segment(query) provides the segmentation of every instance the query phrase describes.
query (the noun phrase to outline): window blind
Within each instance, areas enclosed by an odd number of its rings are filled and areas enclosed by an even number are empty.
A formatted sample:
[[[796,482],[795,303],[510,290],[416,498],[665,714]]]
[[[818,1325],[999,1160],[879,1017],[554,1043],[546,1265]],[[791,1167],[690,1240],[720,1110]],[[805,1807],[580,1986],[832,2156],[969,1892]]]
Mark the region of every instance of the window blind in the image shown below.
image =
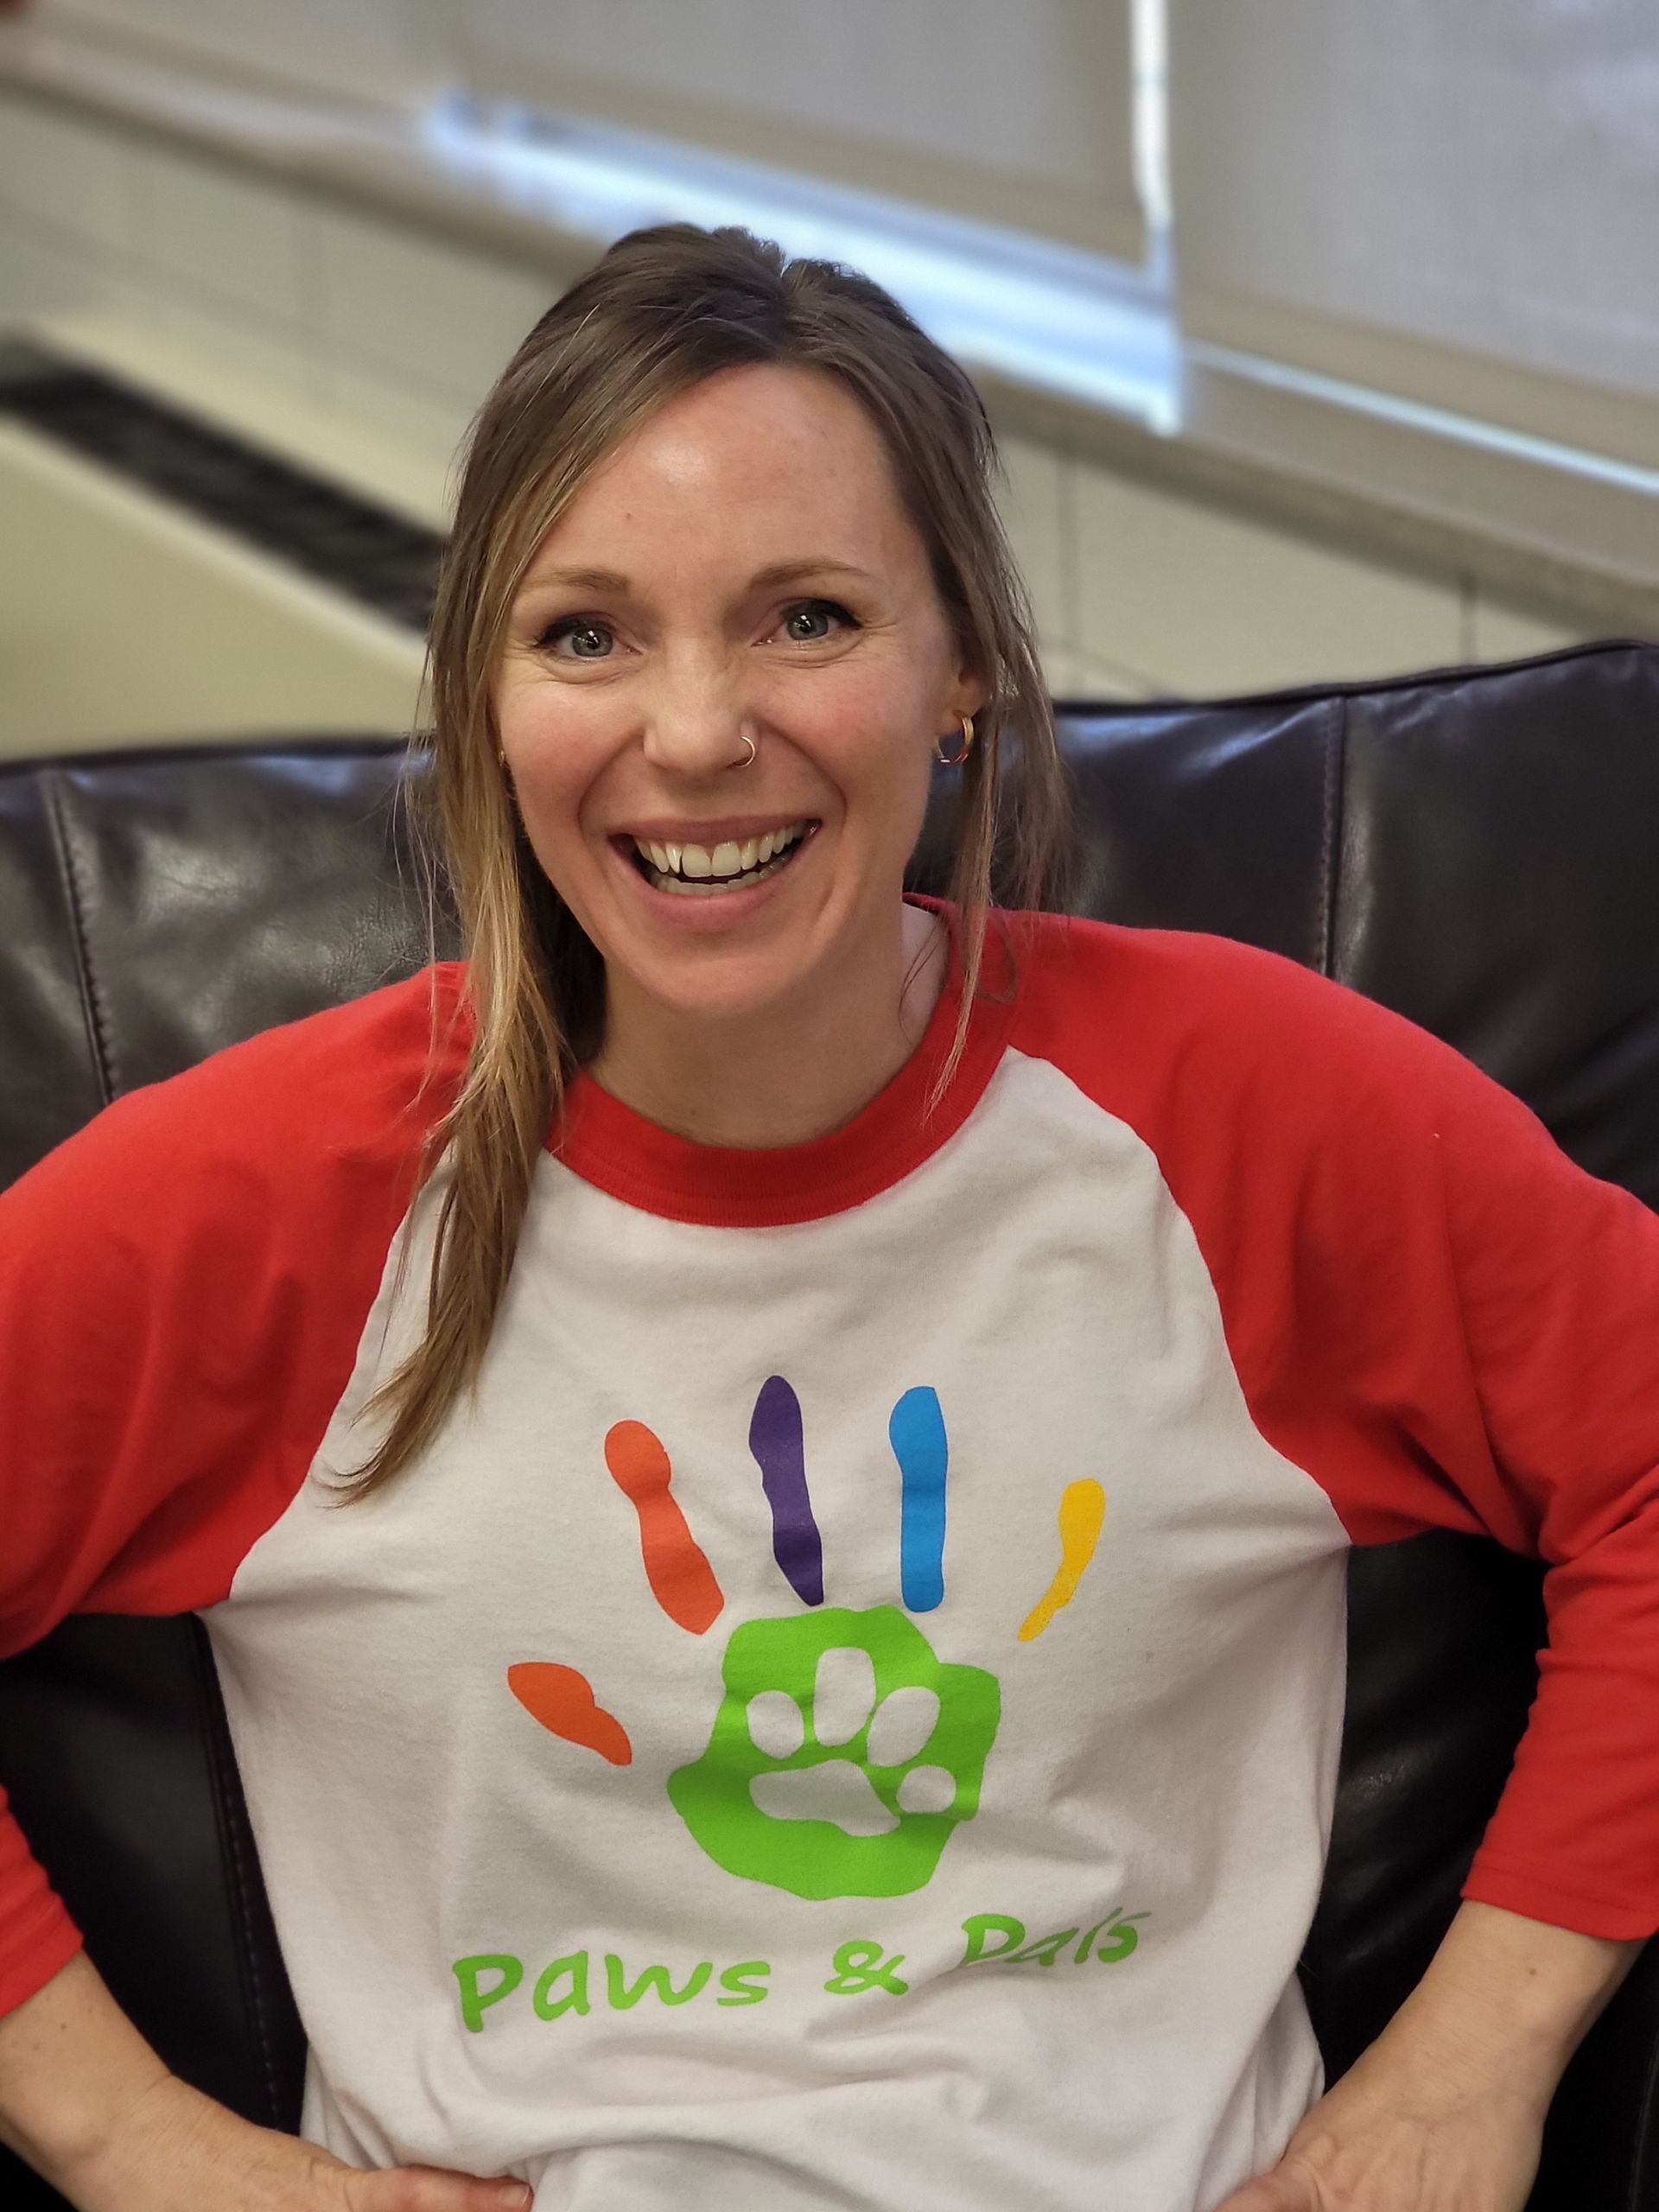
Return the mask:
[[[446,36],[440,10],[451,0],[286,0],[277,8],[263,0],[48,0],[41,13],[68,26],[88,25],[156,42],[207,62],[231,62],[308,87],[391,103],[430,94],[444,82]]]
[[[461,16],[465,73],[474,92],[567,111],[934,208],[941,208],[1138,262],[1144,248],[1132,137],[1130,0],[472,0]]]
[[[1188,334],[1647,466],[1659,465],[1659,8],[1653,0],[1170,0],[1171,122],[1176,263],[1182,318]]]

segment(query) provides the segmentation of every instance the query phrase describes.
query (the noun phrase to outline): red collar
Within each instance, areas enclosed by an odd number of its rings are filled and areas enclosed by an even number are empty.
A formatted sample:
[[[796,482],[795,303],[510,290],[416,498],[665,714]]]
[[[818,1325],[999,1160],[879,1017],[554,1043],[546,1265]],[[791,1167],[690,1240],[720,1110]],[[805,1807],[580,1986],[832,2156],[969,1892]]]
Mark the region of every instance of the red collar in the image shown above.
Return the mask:
[[[988,929],[984,964],[963,1056],[942,1098],[929,1114],[926,1102],[954,1041],[962,989],[957,915],[942,901],[918,898],[912,902],[944,914],[951,934],[947,979],[916,1050],[887,1084],[839,1129],[800,1144],[774,1148],[724,1147],[694,1142],[647,1120],[580,1071],[568,1090],[563,1124],[550,1147],[576,1175],[627,1205],[670,1219],[709,1225],[760,1227],[804,1223],[847,1211],[893,1185],[925,1162],[962,1126],[978,1102],[1005,1048],[1014,1014],[1014,963],[995,914]]]

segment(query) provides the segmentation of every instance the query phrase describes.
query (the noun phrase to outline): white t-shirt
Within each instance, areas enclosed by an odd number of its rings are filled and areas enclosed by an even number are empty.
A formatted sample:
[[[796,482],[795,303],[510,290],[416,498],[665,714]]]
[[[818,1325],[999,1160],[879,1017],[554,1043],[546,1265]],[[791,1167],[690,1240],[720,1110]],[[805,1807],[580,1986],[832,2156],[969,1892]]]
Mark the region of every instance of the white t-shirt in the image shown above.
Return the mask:
[[[1344,1711],[1344,1565],[1350,1546],[1440,1523],[1550,1544],[1593,1594],[1611,1490],[1652,1487],[1659,1221],[1569,1165],[1518,1105],[1421,1033],[1275,958],[1212,940],[1029,919],[1001,924],[959,1074],[935,1113],[924,1110],[958,1006],[948,988],[914,1059],[846,1128],[774,1153],[695,1146],[650,1125],[583,1077],[542,1165],[480,1383],[414,1465],[349,1507],[330,1484],[373,1446],[363,1402],[418,1339],[442,1174],[416,1201],[405,1267],[397,1235],[442,1084],[410,1114],[426,1056],[431,977],[270,1034],[113,1109],[10,1194],[8,1262],[48,1209],[55,1226],[0,1281],[37,1440],[77,1328],[99,1364],[54,1452],[53,1498],[16,1508],[25,1556],[5,1608],[11,1641],[73,1605],[205,1611],[279,1935],[310,2046],[304,2132],[357,2164],[423,2162],[531,2180],[540,2212],[1202,2212],[1275,2159],[1322,2080],[1294,1971],[1321,1882]],[[1580,1673],[1547,1692],[1469,1893],[1610,1934],[1654,1925],[1656,1827],[1606,1774],[1613,1755],[1659,1770],[1659,1723],[1622,1714]],[[73,1939],[16,1844],[6,1898],[37,1982]],[[1606,1592],[1605,1668],[1656,1667],[1651,1631]],[[1541,1254],[1505,1223],[1523,1186]]]

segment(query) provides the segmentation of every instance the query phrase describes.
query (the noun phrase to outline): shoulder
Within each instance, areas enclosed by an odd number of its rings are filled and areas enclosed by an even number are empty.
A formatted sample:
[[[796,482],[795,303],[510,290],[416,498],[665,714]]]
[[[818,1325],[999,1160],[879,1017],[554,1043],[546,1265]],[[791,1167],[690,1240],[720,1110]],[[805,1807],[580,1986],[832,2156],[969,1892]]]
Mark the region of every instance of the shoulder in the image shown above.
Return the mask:
[[[431,971],[357,1001],[262,1033],[115,1103],[0,1195],[0,1510],[10,1546],[0,1586],[0,1649],[28,1643],[73,1607],[138,1611],[185,1611],[223,1598],[241,1559],[291,1501],[340,1399],[458,1059],[453,976]]]
[[[85,1224],[105,1244],[126,1233],[156,1244],[175,1244],[194,1227],[261,1217],[289,1224],[295,1231],[373,1184],[404,1196],[429,1135],[450,1101],[461,1056],[458,967],[446,963],[352,1001],[256,1034],[170,1077],[119,1097],[0,1195],[0,1211],[14,1241],[31,1218],[49,1225],[57,1242]]]
[[[1228,1189],[1287,1176],[1299,1186],[1309,1174],[1346,1187],[1356,1198],[1366,1184],[1409,1170],[1419,1186],[1436,1181],[1449,1158],[1529,1174],[1556,1147],[1528,1108],[1456,1049],[1401,1014],[1282,956],[1215,936],[1025,915],[1007,917],[1019,973],[1012,1044],[1018,1052],[1051,1065],[1098,1108],[1128,1124],[1151,1147],[1173,1180],[1187,1181],[1196,1169]]]
[[[1382,1011],[1351,990],[1280,954],[1224,937],[1202,932],[1122,925],[1058,915],[1012,912],[1003,918],[1009,930],[1019,976],[1021,1025],[1032,1034],[1062,1038],[1104,1008],[1134,1014],[1154,1033],[1179,1034],[1193,1027],[1244,1044],[1266,1020],[1274,1028],[1369,1027],[1370,1014]]]
[[[1236,1095],[1262,1095],[1286,1114],[1300,1101],[1395,1090],[1419,1099],[1430,1091],[1497,1091],[1497,1087],[1455,1050],[1401,1014],[1281,955],[1213,934],[1109,925],[1069,917],[1017,913],[1006,917],[1019,977],[1014,1042],[1020,1051],[1051,1060],[1085,1089],[1145,1094],[1185,1076]]]

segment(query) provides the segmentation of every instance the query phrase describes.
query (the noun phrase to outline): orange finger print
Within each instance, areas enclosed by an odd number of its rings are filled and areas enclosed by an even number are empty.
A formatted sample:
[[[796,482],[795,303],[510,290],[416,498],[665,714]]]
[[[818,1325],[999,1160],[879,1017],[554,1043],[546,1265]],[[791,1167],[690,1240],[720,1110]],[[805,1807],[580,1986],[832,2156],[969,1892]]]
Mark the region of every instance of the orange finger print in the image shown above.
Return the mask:
[[[717,1618],[725,1601],[711,1566],[691,1534],[681,1509],[671,1493],[671,1465],[664,1447],[651,1428],[636,1421],[616,1423],[605,1436],[604,1454],[612,1478],[637,1510],[644,1566],[651,1589],[661,1608],[677,1625],[696,1635],[704,1632]]]
[[[561,1738],[594,1751],[615,1766],[632,1763],[632,1745],[623,1726],[611,1714],[599,1707],[588,1678],[573,1668],[551,1662],[519,1662],[508,1667],[507,1681],[512,1693],[538,1723]]]

